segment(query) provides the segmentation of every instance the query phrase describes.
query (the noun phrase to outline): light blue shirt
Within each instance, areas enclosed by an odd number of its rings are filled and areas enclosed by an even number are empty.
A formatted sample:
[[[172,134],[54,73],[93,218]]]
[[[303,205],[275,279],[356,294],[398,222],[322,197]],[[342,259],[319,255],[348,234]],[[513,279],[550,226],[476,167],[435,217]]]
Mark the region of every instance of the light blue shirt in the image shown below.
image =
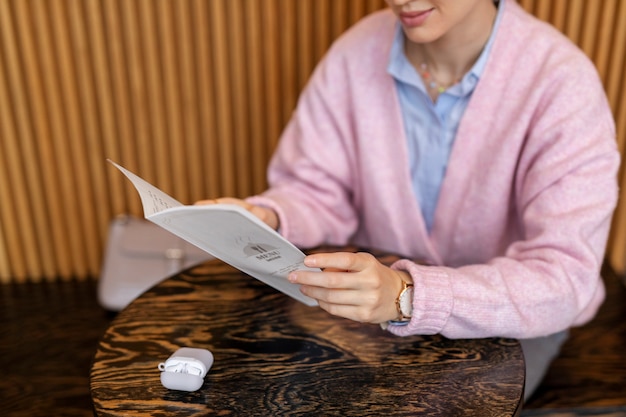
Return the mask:
[[[499,7],[493,29],[486,45],[478,59],[461,81],[440,94],[436,102],[432,102],[421,77],[408,60],[404,52],[404,36],[402,27],[398,22],[387,71],[394,77],[399,99],[408,144],[410,171],[414,192],[419,203],[429,232],[431,229],[439,194],[458,127],[473,92],[485,67],[504,7],[502,2]]]

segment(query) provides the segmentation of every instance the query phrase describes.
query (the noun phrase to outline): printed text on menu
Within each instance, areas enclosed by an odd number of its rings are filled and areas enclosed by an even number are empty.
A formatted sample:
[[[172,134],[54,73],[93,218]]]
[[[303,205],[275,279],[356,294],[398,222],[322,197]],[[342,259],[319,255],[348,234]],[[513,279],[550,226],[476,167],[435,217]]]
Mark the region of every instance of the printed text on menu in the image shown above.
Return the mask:
[[[152,190],[149,189],[145,190],[149,196],[151,200],[153,209],[152,213],[157,213],[167,209],[171,208],[172,206],[162,199],[161,196],[155,193]]]

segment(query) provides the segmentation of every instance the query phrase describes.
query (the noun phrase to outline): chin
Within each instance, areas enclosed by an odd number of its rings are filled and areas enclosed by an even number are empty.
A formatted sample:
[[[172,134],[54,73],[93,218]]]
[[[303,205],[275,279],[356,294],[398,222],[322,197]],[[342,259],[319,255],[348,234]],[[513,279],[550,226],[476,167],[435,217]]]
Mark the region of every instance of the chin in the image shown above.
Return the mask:
[[[427,44],[436,41],[442,36],[437,32],[423,28],[415,29],[417,28],[409,28],[403,27],[404,33],[407,40],[413,43],[420,44]]]

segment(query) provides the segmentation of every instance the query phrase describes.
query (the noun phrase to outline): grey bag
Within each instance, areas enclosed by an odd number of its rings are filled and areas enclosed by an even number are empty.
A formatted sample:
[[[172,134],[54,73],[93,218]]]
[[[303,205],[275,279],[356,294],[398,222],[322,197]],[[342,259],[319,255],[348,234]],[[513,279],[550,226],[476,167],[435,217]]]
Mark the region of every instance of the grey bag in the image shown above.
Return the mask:
[[[109,233],[101,274],[98,284],[98,301],[105,309],[113,311],[120,311],[141,294],[164,279],[193,266],[214,258],[209,254],[172,234],[164,229],[146,220],[127,215],[123,215],[114,219],[110,224]]]

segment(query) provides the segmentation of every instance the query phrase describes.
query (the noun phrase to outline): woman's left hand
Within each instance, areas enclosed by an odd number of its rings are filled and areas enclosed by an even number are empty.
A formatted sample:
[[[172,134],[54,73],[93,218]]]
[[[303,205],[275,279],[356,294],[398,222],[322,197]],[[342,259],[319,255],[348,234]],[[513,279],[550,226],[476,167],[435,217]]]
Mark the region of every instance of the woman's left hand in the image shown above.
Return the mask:
[[[412,279],[408,271],[394,270],[382,264],[372,255],[368,253],[354,253],[338,252],[336,253],[320,253],[307,256],[304,261],[306,267],[321,268],[322,272],[301,270],[294,271],[289,274],[290,282],[300,284],[302,293],[317,300],[321,308],[334,315],[343,317],[360,322],[373,323],[381,323],[396,319],[398,314],[395,302],[403,286],[402,280],[411,284]]]

